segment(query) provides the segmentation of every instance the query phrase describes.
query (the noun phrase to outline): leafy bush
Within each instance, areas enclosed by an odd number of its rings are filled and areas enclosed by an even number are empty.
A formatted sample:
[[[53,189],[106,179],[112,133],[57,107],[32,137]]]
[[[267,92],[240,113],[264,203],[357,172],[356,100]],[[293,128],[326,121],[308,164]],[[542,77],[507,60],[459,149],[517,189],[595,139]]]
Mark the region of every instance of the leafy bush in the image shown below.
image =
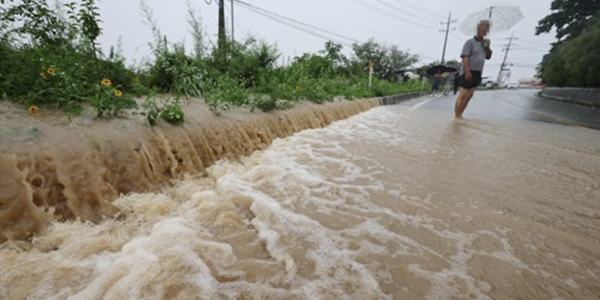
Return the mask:
[[[233,43],[227,70],[226,75],[243,84],[244,88],[254,88],[264,83],[264,79],[275,67],[275,63],[280,56],[276,48],[264,42],[260,42],[253,38],[249,38],[243,43]]]
[[[182,94],[188,97],[199,97],[205,89],[206,83],[204,79],[206,76],[204,69],[202,60],[196,59],[189,56],[185,53],[185,48],[181,45],[175,45],[173,50],[166,49],[158,52],[156,60],[150,69],[150,86],[166,93],[171,93]]]
[[[179,102],[179,98],[174,98],[166,103],[160,115],[164,120],[174,125],[181,125],[184,121],[184,113],[182,108]]]
[[[394,83],[394,69],[406,67],[416,62],[416,57],[400,50],[396,47],[379,44],[373,40],[353,46],[354,54],[350,59],[343,54],[341,45],[328,41],[323,50],[315,54],[304,54],[283,65],[277,65],[280,54],[275,46],[252,38],[239,42],[234,42],[220,50],[205,48],[201,21],[189,3],[188,23],[192,26],[194,42],[193,53],[187,53],[182,44],[170,44],[160,31],[145,0],[141,0],[142,11],[151,27],[154,41],[150,46],[154,54],[154,60],[136,70],[127,67],[121,53],[112,49],[106,57],[99,49],[96,40],[102,31],[98,10],[94,0],[85,0],[51,8],[46,1],[41,0],[1,1],[8,5],[0,7],[0,53],[0,98],[21,101],[30,106],[49,106],[64,110],[71,114],[80,113],[88,103],[94,108],[98,117],[116,116],[124,109],[137,106],[131,95],[141,96],[150,94],[143,105],[150,123],[154,125],[161,118],[173,124],[184,122],[184,113],[179,101],[180,97],[203,97],[211,110],[218,114],[232,106],[248,106],[252,110],[268,111],[293,107],[299,101],[327,102],[339,97],[350,99],[380,96],[416,90],[420,86]],[[375,77],[372,87],[368,88],[366,72],[369,61],[375,64]],[[164,103],[156,103],[154,92],[174,94],[174,98]]]
[[[591,26],[580,35],[555,47],[546,62],[543,63],[541,71],[543,82],[551,86],[563,87],[567,86],[574,87],[600,87],[600,78],[597,70],[600,63],[600,23],[600,19],[592,26]]]
[[[117,116],[123,109],[136,108],[137,104],[130,95],[125,95],[120,89],[112,87],[112,82],[108,79],[103,79],[100,84],[95,86],[95,95],[91,99],[92,104],[96,111],[98,117],[109,116]]]
[[[213,103],[220,102],[226,103],[232,106],[243,106],[248,104],[248,99],[249,95],[248,90],[243,87],[244,86],[232,78],[227,76],[222,76],[207,90],[204,96],[209,104]]]
[[[180,103],[180,97],[175,97],[170,99],[166,101],[162,107],[159,107],[156,101],[156,94],[153,93],[147,97],[145,101],[142,106],[145,110],[146,115],[150,125],[156,125],[159,118],[161,118],[170,123],[174,125],[181,125],[184,121],[185,115]]]
[[[271,96],[265,95],[261,95],[256,97],[250,101],[250,107],[251,111],[254,111],[256,107],[264,112],[268,112],[273,110],[277,108],[277,99]]]
[[[83,104],[90,103],[96,110],[98,116],[107,115],[116,115],[123,108],[133,107],[135,102],[128,96],[122,93],[131,86],[133,72],[124,67],[124,60],[112,54],[109,60],[98,59],[98,53],[95,41],[101,32],[99,14],[93,0],[83,0],[78,7],[75,3],[68,3],[63,7],[49,8],[47,1],[35,0],[10,2],[6,7],[0,8],[3,18],[0,22],[0,49],[2,53],[0,60],[0,93],[4,98],[22,100],[27,105],[48,106],[64,110],[69,114],[76,114],[83,111]],[[100,80],[104,77],[111,78],[118,88],[120,97],[115,95],[114,91],[100,85]]]

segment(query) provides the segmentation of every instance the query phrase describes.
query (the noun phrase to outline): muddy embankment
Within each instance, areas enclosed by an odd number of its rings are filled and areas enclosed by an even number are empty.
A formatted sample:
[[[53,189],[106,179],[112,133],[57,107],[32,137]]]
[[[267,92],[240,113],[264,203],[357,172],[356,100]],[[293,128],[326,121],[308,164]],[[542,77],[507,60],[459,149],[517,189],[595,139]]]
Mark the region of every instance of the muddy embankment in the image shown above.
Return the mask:
[[[30,115],[22,107],[0,102],[0,243],[10,240],[27,240],[52,222],[73,219],[96,222],[106,218],[114,218],[121,212],[111,203],[118,195],[133,192],[155,191],[177,179],[186,175],[201,176],[206,168],[221,159],[235,159],[265,148],[276,138],[282,138],[305,129],[324,127],[337,120],[344,119],[382,104],[380,99],[334,102],[321,105],[304,103],[291,110],[268,113],[232,110],[219,117],[212,114],[200,100],[192,100],[185,106],[186,122],[181,126],[173,126],[163,121],[158,126],[150,127],[144,116],[133,113],[121,118],[109,120],[97,120],[91,115],[74,118],[70,123],[63,113],[40,110],[36,115]]]

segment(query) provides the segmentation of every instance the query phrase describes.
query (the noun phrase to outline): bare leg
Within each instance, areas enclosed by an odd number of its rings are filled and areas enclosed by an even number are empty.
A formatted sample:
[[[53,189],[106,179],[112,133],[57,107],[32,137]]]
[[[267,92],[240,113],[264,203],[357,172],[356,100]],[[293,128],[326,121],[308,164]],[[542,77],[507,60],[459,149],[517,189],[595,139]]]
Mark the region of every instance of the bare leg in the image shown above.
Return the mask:
[[[475,89],[470,89],[460,88],[459,96],[457,98],[455,105],[455,118],[460,119],[462,119],[462,115],[472,97],[473,97]]]

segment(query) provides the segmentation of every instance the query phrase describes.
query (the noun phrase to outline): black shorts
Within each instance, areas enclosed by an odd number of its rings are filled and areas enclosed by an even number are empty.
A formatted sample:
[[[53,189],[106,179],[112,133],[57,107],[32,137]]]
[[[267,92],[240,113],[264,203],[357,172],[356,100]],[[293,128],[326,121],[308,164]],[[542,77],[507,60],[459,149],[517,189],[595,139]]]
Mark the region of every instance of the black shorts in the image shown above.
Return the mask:
[[[460,86],[467,89],[476,88],[481,84],[482,78],[482,73],[479,71],[471,71],[472,76],[471,81],[466,81],[465,78],[465,74],[461,74],[459,78],[459,86]]]

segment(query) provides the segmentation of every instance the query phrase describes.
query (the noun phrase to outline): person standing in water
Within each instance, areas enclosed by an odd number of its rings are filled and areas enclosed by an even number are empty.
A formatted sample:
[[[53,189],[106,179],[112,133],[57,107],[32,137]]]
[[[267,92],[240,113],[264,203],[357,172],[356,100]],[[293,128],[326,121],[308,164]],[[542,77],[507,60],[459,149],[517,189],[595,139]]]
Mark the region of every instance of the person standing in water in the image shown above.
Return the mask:
[[[454,93],[452,94],[456,95],[458,91],[459,85],[459,77],[460,73],[459,72],[455,72],[454,74],[454,78],[453,85]]]
[[[484,67],[485,61],[490,59],[492,55],[492,51],[490,47],[490,40],[485,38],[490,29],[490,22],[487,20],[481,20],[477,26],[477,35],[473,38],[466,41],[461,52],[462,64],[459,80],[460,91],[455,104],[455,118],[461,119],[464,112],[476,89],[482,81],[482,72]]]
[[[454,83],[455,79],[455,75],[454,73],[450,73],[446,78],[445,83],[444,95],[449,95],[451,88]]]
[[[433,81],[431,93],[434,94],[439,92],[439,89],[441,77],[441,71],[437,70],[436,70],[434,75],[433,77]]]

